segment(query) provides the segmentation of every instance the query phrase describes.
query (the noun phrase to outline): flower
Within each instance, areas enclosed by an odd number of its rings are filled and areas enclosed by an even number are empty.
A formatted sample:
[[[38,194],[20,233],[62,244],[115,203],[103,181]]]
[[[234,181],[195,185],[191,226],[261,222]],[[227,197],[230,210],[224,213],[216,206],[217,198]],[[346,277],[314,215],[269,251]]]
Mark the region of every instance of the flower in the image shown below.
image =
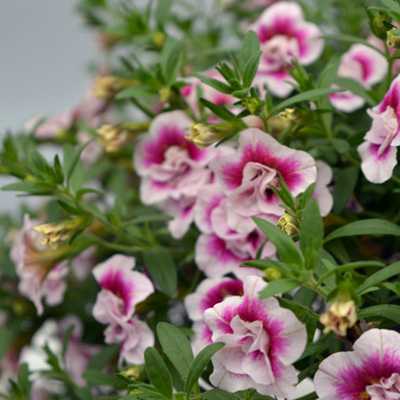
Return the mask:
[[[400,98],[400,75],[392,83],[390,88],[384,97],[382,102],[372,109],[366,110],[372,119],[372,124],[371,128],[364,137],[365,140],[357,149],[362,160],[361,169],[365,176],[370,182],[377,183],[382,183],[388,180],[392,176],[393,170],[397,162],[397,148],[400,144],[399,124],[400,110],[399,112]]]
[[[117,254],[104,262],[97,265],[92,271],[95,278],[102,289],[97,296],[96,302],[93,308],[93,314],[95,319],[104,324],[111,323],[119,323],[122,321],[128,321],[134,313],[136,305],[148,297],[154,290],[152,282],[143,274],[136,271],[132,271],[135,265],[135,258]]]
[[[37,310],[38,315],[42,315],[44,311],[42,301],[43,297],[48,305],[53,306],[60,304],[62,302],[67,286],[64,279],[68,272],[67,262],[56,263],[56,261],[63,256],[70,250],[70,246],[65,246],[56,250],[46,250],[44,246],[40,243],[41,234],[34,229],[34,228],[40,221],[30,219],[29,215],[24,215],[24,223],[23,227],[15,239],[10,252],[10,258],[14,263],[16,268],[16,272],[20,280],[18,287],[19,292],[33,302]]]
[[[135,80],[131,79],[121,78],[116,76],[108,75],[98,75],[91,89],[91,93],[96,97],[105,101],[109,101],[121,90],[130,86],[138,86],[139,82]]]
[[[328,164],[321,160],[316,160],[317,174],[316,185],[312,197],[316,198],[319,206],[321,216],[324,217],[328,215],[331,210],[333,206],[333,197],[328,187],[332,180],[333,175],[331,167]]]
[[[330,356],[321,363],[314,379],[315,389],[321,400],[370,400],[398,400],[400,396],[400,333],[384,329],[371,329],[364,333],[354,344],[354,351],[337,353]]]
[[[292,67],[292,59],[296,58],[301,65],[308,65],[317,60],[321,54],[323,49],[324,43],[319,37],[321,33],[319,29],[315,24],[305,21],[300,5],[290,2],[281,1],[268,7],[257,20],[249,29],[254,30],[259,37],[262,53],[255,83],[262,85],[266,83],[268,90],[273,94],[279,97],[285,97],[289,95],[294,87],[285,81],[293,82],[293,79],[285,69]]]
[[[354,80],[363,86],[367,90],[371,89],[372,85],[381,81],[386,75],[388,67],[385,57],[370,47],[360,44],[354,44],[347,52],[342,55],[337,75],[340,77],[347,78]],[[360,108],[365,104],[365,100],[361,97],[349,91],[343,91],[345,92],[333,93],[328,96],[333,106],[337,109],[341,111],[350,113]]]
[[[212,124],[208,123],[202,123],[198,124],[195,124],[190,127],[190,136],[186,138],[188,140],[196,145],[198,148],[203,149],[220,140],[228,133],[232,132],[234,125],[229,123]]]
[[[300,323],[291,311],[280,307],[278,302],[275,298],[259,299],[259,293],[268,285],[260,277],[248,276],[244,281],[244,296],[229,296],[219,303],[204,312],[205,321],[212,331],[212,342],[221,342],[226,345],[214,355],[212,359],[214,371],[210,376],[210,382],[221,389],[231,392],[253,388],[263,395],[283,397],[289,399],[293,398],[297,377],[296,370],[291,364],[299,358],[305,347],[307,340],[306,326]]]
[[[279,219],[278,224],[279,228],[288,235],[290,236],[294,236],[299,234],[299,230],[300,228],[298,221],[294,217],[287,213],[286,213]]]
[[[227,207],[242,217],[249,217],[261,214],[273,214],[279,216],[283,215],[284,211],[280,205],[282,200],[269,188],[269,184],[279,188],[278,179],[280,174],[294,197],[302,192],[311,184],[315,182],[317,173],[315,161],[307,152],[292,149],[278,143],[274,138],[258,129],[252,128],[240,132],[239,147],[235,154],[217,159],[210,164],[210,168],[215,172],[217,178],[222,184],[228,200]]]
[[[340,336],[346,336],[347,332],[347,329],[352,327],[356,324],[357,318],[356,307],[354,301],[345,297],[339,296],[330,304],[327,313],[320,316],[320,322],[325,326],[324,333],[331,331]]]
[[[389,31],[387,31],[387,45],[392,48],[397,49],[399,49],[400,47],[400,40],[399,33],[397,28],[394,28]]]

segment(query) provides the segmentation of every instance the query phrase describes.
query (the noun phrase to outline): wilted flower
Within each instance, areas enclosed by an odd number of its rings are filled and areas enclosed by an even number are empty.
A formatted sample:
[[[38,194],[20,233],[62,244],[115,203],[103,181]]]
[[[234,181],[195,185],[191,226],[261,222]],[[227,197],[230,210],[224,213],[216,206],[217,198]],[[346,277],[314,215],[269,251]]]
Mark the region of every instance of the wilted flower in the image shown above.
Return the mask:
[[[320,322],[325,326],[324,333],[331,331],[340,336],[346,336],[347,330],[355,325],[357,318],[356,307],[354,301],[348,296],[339,294],[330,304],[327,313],[323,314],[320,318]]]
[[[396,49],[400,49],[400,30],[396,28],[391,29],[393,30],[387,31],[387,45],[392,48]]]
[[[111,100],[118,92],[127,87],[132,86],[136,86],[140,83],[136,80],[121,78],[116,76],[108,75],[101,75],[97,76],[91,90],[94,96],[107,101]]]
[[[315,390],[321,400],[398,400],[400,396],[400,333],[384,329],[371,329],[364,333],[354,344],[354,351],[336,353],[323,360],[314,378]]]
[[[286,213],[279,219],[278,224],[279,228],[288,235],[290,236],[294,236],[299,234],[299,230],[300,228],[298,221],[294,217],[287,213]]]
[[[210,377],[211,383],[224,390],[231,392],[235,392],[239,390],[254,389],[262,395],[283,397],[289,399],[293,398],[296,384],[298,380],[296,370],[291,364],[299,358],[305,347],[307,340],[306,328],[290,310],[280,307],[278,302],[275,298],[259,299],[259,293],[268,285],[260,277],[248,276],[244,281],[244,296],[231,296],[205,311],[205,321],[212,331],[212,342],[224,342],[225,346],[212,357],[214,370]]]
[[[198,123],[200,124],[195,124],[190,127],[190,136],[185,138],[195,144],[198,148],[203,149],[220,140],[234,129],[234,125],[229,123],[221,123],[217,124],[205,123]]]

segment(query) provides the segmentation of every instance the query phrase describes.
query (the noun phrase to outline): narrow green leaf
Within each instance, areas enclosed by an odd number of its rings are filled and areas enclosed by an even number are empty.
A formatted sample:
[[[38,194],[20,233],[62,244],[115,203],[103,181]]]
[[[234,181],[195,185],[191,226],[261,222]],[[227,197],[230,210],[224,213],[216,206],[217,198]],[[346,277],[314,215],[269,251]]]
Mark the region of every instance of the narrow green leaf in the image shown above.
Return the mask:
[[[356,36],[353,36],[345,34],[330,34],[328,35],[322,35],[321,37],[322,39],[342,41],[352,43],[359,43],[364,45],[373,49],[382,55],[385,56],[384,52],[383,52],[368,41]]]
[[[189,369],[187,377],[185,384],[185,391],[188,395],[197,382],[208,363],[213,355],[224,346],[224,343],[212,343],[202,350],[200,352],[193,361]]]
[[[310,101],[325,95],[333,93],[343,92],[345,89],[318,88],[319,89],[313,89],[293,96],[288,99],[283,101],[276,106],[271,112],[271,114],[276,114],[282,111],[286,108],[303,101]]]
[[[169,37],[164,44],[162,52],[160,56],[160,62],[162,71],[164,76],[166,80],[165,84],[169,85],[176,80],[182,65],[185,51],[185,43],[183,40],[179,40],[173,39]]]
[[[110,360],[118,354],[120,346],[118,345],[112,344],[114,345],[109,345],[104,347],[90,359],[87,368],[89,370],[98,369],[96,370],[101,370],[107,365]]]
[[[301,253],[291,238],[285,233],[275,226],[269,222],[258,217],[253,217],[254,221],[257,225],[264,233],[267,237],[277,248],[278,254],[282,261],[288,264],[294,264],[301,268],[304,264],[304,260]]]
[[[68,347],[68,343],[71,336],[75,328],[75,325],[70,325],[66,331],[63,338],[62,345],[62,358],[65,359],[65,355]]]
[[[203,98],[200,98],[200,102],[210,109],[214,114],[222,119],[227,121],[231,121],[236,120],[236,116],[223,106],[219,106]]]
[[[7,185],[2,187],[3,192],[4,191],[21,191],[29,193],[36,195],[46,194],[50,194],[54,191],[49,188],[44,187],[41,184],[33,182],[18,182],[16,183],[9,184]]]
[[[317,200],[313,197],[308,203],[304,211],[300,234],[300,246],[305,258],[305,265],[307,269],[314,270],[318,264],[320,251],[323,241],[324,230]]]
[[[66,168],[67,174],[66,172],[67,183],[67,185],[77,165],[81,155],[83,151],[89,144],[95,140],[97,139],[95,137],[87,142],[82,144],[79,146],[74,150],[74,154],[69,163],[68,168]]]
[[[396,275],[400,274],[400,262],[397,262],[380,270],[366,279],[356,290],[358,294],[362,292],[366,289],[372,286],[374,286]]]
[[[145,266],[149,272],[152,277],[160,287],[165,294],[172,296],[176,292],[177,286],[177,272],[176,267],[174,261],[171,256],[167,250],[160,247],[154,247],[149,249],[144,252],[144,258]]]
[[[159,27],[162,27],[167,19],[170,18],[170,11],[173,1],[174,0],[158,0],[157,5],[155,12],[155,15],[157,23]]]
[[[229,94],[230,94],[234,91],[231,87],[224,83],[220,81],[197,73],[192,73],[192,75],[196,77],[201,80],[201,81],[207,85],[212,87],[222,93]]]
[[[193,354],[190,342],[184,333],[176,327],[170,324],[163,322],[157,323],[157,331],[158,337],[164,352],[181,376],[183,380],[185,380],[194,357]]]
[[[118,382],[115,377],[111,376],[96,369],[88,369],[83,373],[82,377],[91,385],[103,385],[115,387],[116,386]]]
[[[381,317],[392,320],[398,324],[400,324],[400,306],[391,304],[385,304],[379,305],[369,307],[358,311],[358,318],[377,317]]]
[[[124,89],[115,96],[115,99],[119,100],[129,98],[133,98],[140,97],[138,98],[149,97],[154,96],[155,94],[145,88],[136,86],[137,87],[129,87]]]
[[[359,171],[359,166],[352,166],[342,170],[340,170],[337,175],[337,179],[334,192],[334,203],[333,210],[335,214],[340,214],[344,209],[350,197],[353,192],[358,179]]]
[[[244,69],[243,76],[243,86],[246,88],[252,85],[253,80],[256,75],[258,68],[262,51],[257,51],[259,52],[254,53],[247,62]]]
[[[260,47],[258,35],[254,31],[250,30],[245,34],[240,52],[239,59],[239,69],[242,75],[244,75],[245,67],[248,62],[252,56],[260,50]]]
[[[260,292],[260,299],[262,299],[273,296],[278,294],[282,294],[290,291],[296,288],[301,284],[298,280],[290,278],[282,278],[284,279],[279,279],[269,282],[267,287]]]
[[[336,77],[334,82],[338,85],[363,98],[369,106],[374,106],[377,102],[370,96],[362,85],[353,79],[341,77]]]
[[[393,0],[381,0],[382,3],[390,9],[394,9],[395,11],[400,12],[400,7],[399,3]]]
[[[330,60],[319,76],[317,84],[319,88],[330,88],[333,83],[335,78],[336,78],[338,69],[339,68],[340,58],[339,56],[335,56],[330,59]]]
[[[337,229],[325,238],[325,243],[331,240],[343,237],[355,236],[364,235],[387,235],[400,236],[400,227],[393,223],[385,220],[379,219],[368,219],[366,220],[362,220],[350,223],[344,226]]]
[[[236,397],[231,393],[226,392],[219,389],[213,389],[207,391],[203,393],[201,393],[200,397],[201,399],[210,400],[232,400]]]
[[[5,327],[1,327],[0,330],[0,362],[6,353],[11,343],[15,336],[12,330]]]
[[[172,380],[169,371],[162,358],[155,348],[149,346],[145,351],[145,358],[146,370],[150,381],[156,390],[163,395],[168,399],[172,399],[173,392],[172,385]]]

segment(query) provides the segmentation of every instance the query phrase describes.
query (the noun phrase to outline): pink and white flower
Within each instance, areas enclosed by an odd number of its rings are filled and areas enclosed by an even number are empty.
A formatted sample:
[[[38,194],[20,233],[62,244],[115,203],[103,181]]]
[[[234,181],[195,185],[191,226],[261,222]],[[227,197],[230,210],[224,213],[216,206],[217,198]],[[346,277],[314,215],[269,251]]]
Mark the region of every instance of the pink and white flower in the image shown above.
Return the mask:
[[[102,289],[97,296],[96,302],[93,308],[93,314],[95,319],[104,324],[118,324],[128,321],[133,316],[136,305],[148,297],[154,291],[154,287],[151,281],[143,274],[137,271],[132,271],[135,265],[135,258],[117,254],[104,262],[97,265],[93,270],[93,274]]]
[[[281,308],[276,298],[259,299],[259,293],[268,285],[260,277],[250,276],[244,280],[244,295],[227,297],[224,301],[205,311],[205,321],[212,331],[212,341],[225,343],[224,348],[217,352],[212,359],[214,370],[210,377],[211,383],[224,390],[231,392],[253,388],[263,395],[283,397],[289,399],[293,398],[295,387],[298,381],[296,370],[291,364],[299,358],[305,347],[307,340],[307,334],[305,325],[301,324],[290,310]]]
[[[333,206],[333,197],[328,187],[332,180],[333,176],[332,169],[328,164],[321,160],[316,160],[317,172],[317,176],[315,189],[312,197],[316,198],[318,202],[319,207],[321,216],[324,217],[328,215],[331,210]]]
[[[372,85],[380,82],[386,75],[388,67],[385,57],[370,47],[360,44],[354,44],[347,52],[342,55],[337,75],[340,77],[352,79],[361,84],[367,90],[371,89]],[[361,97],[349,91],[343,91],[345,92],[333,93],[328,96],[333,106],[337,109],[341,111],[350,113],[360,108],[365,104],[365,100]]]
[[[148,133],[142,137],[136,147],[134,157],[134,165],[137,173],[141,178],[140,192],[142,203],[147,204],[156,204],[171,198],[177,200],[184,196],[189,197],[195,197],[202,186],[211,181],[211,171],[206,167],[209,163],[219,152],[214,148],[209,148],[202,150],[186,139],[188,127],[193,123],[181,110],[160,114],[153,120]]]
[[[400,396],[400,334],[394,331],[382,329],[371,329],[363,334],[354,344],[354,351],[336,353],[325,359],[320,365],[314,379],[315,389],[321,400],[351,400],[360,399],[383,400],[398,400]]]
[[[211,279],[206,279],[200,283],[195,292],[185,297],[185,307],[188,313],[189,317],[194,323],[192,329],[195,333],[191,340],[193,350],[196,354],[209,344],[212,343],[211,337],[213,333],[204,321],[204,312],[208,309],[221,302],[228,296],[243,296],[243,282],[241,281],[229,278],[213,278]]]
[[[382,102],[374,108],[366,110],[372,119],[372,124],[371,128],[364,137],[365,141],[358,147],[358,152],[362,160],[361,168],[365,176],[370,182],[377,183],[382,183],[388,180],[392,176],[393,170],[397,163],[397,148],[400,144],[399,122],[400,114],[400,75],[392,83],[391,87],[384,97]]]
[[[305,21],[301,7],[295,3],[282,1],[267,8],[250,28],[256,32],[259,38],[261,46],[262,54],[255,82],[260,85],[266,84],[269,91],[273,94],[279,97],[286,97],[292,92],[293,86],[284,81],[294,81],[286,69],[292,67],[292,59],[296,58],[301,65],[308,65],[317,60],[321,54],[325,43],[318,37],[322,35],[319,29],[315,24]]]
[[[223,157],[212,162],[209,167],[215,172],[217,178],[222,184],[228,200],[227,207],[240,216],[245,217],[250,217],[262,214],[273,214],[279,216],[283,215],[284,211],[280,206],[281,202],[278,196],[270,189],[269,184],[278,187],[278,171],[295,197],[302,192],[311,184],[315,182],[317,173],[314,159],[307,152],[291,149],[278,143],[274,138],[264,132],[254,128],[241,131],[239,139],[239,147],[234,155]]]
[[[24,223],[23,227],[15,239],[10,252],[10,256],[15,265],[17,274],[20,280],[18,287],[19,292],[33,302],[37,310],[38,315],[42,315],[44,310],[42,300],[44,299],[46,303],[51,306],[55,306],[61,304],[67,287],[65,278],[68,273],[67,262],[62,262],[55,265],[55,261],[61,254],[64,249],[52,250],[48,250],[40,242],[43,236],[33,228],[41,223],[39,220],[31,220],[27,213],[24,217]]]

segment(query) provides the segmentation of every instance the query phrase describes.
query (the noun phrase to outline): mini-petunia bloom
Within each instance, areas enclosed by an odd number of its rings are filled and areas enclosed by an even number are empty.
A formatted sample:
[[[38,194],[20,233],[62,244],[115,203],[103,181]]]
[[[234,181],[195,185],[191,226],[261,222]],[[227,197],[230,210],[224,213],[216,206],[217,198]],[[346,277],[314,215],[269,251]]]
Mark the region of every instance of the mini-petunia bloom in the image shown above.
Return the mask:
[[[56,306],[62,302],[67,287],[65,278],[68,273],[67,261],[56,264],[56,260],[64,255],[69,250],[68,246],[55,250],[47,250],[40,242],[42,238],[41,234],[33,228],[41,223],[36,220],[31,220],[29,215],[25,215],[23,227],[15,239],[10,252],[10,258],[14,263],[16,268],[16,272],[20,280],[18,287],[19,292],[33,302],[37,310],[38,315],[42,315],[44,310],[42,300],[44,299],[46,303],[51,306]]]
[[[213,342],[211,340],[212,332],[208,326],[204,321],[204,311],[221,302],[228,296],[243,296],[243,282],[239,280],[228,278],[212,278],[210,279],[206,279],[200,283],[195,292],[186,296],[184,304],[190,318],[194,323],[191,329],[195,332],[191,340],[193,350],[196,354],[205,347]]]
[[[174,111],[159,115],[153,121],[149,129],[149,133],[142,137],[136,147],[134,155],[134,165],[137,173],[141,178],[140,191],[141,199],[144,204],[156,204],[171,198],[177,200],[182,196],[195,197],[203,185],[211,181],[211,171],[206,167],[219,151],[214,148],[208,148],[202,151],[194,144],[185,139],[192,123],[182,111]]]
[[[357,149],[362,160],[361,167],[362,171],[367,179],[371,182],[376,183],[382,183],[388,180],[392,176],[393,170],[397,163],[397,148],[400,144],[399,119],[400,117],[400,75],[392,83],[390,88],[384,97],[382,102],[374,108],[367,110],[372,120],[372,124],[371,128],[364,137],[365,140]]]
[[[332,180],[333,176],[332,169],[328,164],[321,160],[316,160],[317,171],[317,175],[316,184],[312,197],[316,198],[319,206],[321,216],[324,217],[328,215],[331,210],[333,206],[333,196],[328,187]]]
[[[244,296],[228,296],[224,301],[205,311],[205,321],[212,331],[212,342],[221,342],[226,345],[214,355],[212,359],[214,370],[210,377],[211,383],[224,390],[231,392],[253,388],[263,395],[283,397],[289,399],[293,398],[297,381],[297,374],[295,369],[291,364],[297,360],[304,350],[307,340],[306,328],[291,311],[280,307],[278,301],[272,297],[263,300],[259,299],[259,293],[268,285],[260,277],[250,276],[244,279]]]
[[[227,195],[228,201],[227,207],[242,217],[249,217],[261,214],[273,214],[279,216],[283,215],[284,209],[280,207],[281,201],[277,195],[272,191],[269,185],[278,186],[279,172],[293,195],[296,196],[305,190],[308,186],[316,181],[317,171],[315,161],[307,152],[292,149],[281,144],[272,137],[264,132],[253,128],[241,131],[239,139],[239,147],[235,154],[217,159],[210,164],[210,168],[214,171],[218,180],[222,183],[224,191]]]
[[[354,44],[347,52],[342,55],[337,75],[340,77],[353,79],[360,84],[367,90],[371,89],[372,85],[378,83],[386,76],[388,65],[384,56],[367,46],[360,44]],[[365,100],[361,97],[349,91],[343,91],[345,92],[333,93],[328,96],[333,106],[337,109],[341,111],[350,113],[360,108],[365,104]]]
[[[137,271],[133,271],[135,263],[135,258],[117,254],[97,266],[93,270],[93,274],[96,280],[102,289],[97,296],[96,302],[93,308],[93,314],[96,320],[104,324],[118,324],[130,320],[134,313],[136,305],[148,297],[154,290],[152,282],[143,274]]]
[[[383,329],[371,329],[364,333],[354,344],[353,351],[335,353],[322,361],[314,378],[315,390],[321,400],[398,400],[400,396],[400,336],[399,332]]]
[[[286,97],[292,92],[293,86],[284,81],[294,81],[286,69],[292,67],[292,59],[296,58],[301,65],[308,65],[317,60],[321,54],[324,46],[323,40],[319,38],[322,34],[316,24],[305,21],[301,7],[297,3],[282,1],[267,8],[250,28],[256,32],[259,37],[262,53],[255,83],[261,85],[265,83],[269,91],[273,94],[279,97]]]

